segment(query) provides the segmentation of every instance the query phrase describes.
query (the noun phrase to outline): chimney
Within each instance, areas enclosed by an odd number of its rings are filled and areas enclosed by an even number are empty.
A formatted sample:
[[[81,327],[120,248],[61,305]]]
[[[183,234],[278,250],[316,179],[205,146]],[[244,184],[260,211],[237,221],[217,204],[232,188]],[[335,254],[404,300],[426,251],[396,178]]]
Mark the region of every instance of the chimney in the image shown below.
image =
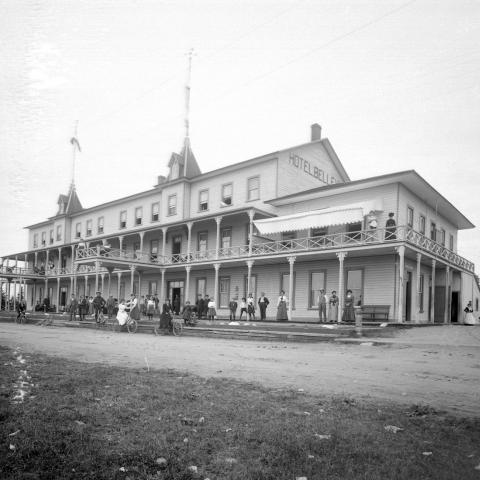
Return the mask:
[[[311,125],[311,142],[321,140],[321,127],[318,123],[314,123],[316,124]]]
[[[158,176],[158,185],[165,183],[166,177],[162,175]]]

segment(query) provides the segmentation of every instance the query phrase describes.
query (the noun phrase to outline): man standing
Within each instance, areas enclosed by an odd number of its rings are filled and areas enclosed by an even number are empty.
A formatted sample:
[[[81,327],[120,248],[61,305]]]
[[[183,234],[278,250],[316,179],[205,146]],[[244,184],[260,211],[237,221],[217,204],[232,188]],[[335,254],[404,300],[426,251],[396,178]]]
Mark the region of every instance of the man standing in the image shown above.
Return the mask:
[[[98,317],[99,315],[106,303],[102,296],[101,297],[101,292],[96,292],[96,296],[93,300],[93,303],[92,301],[95,317],[95,321],[98,322]]]
[[[69,321],[75,320],[78,307],[78,301],[73,293],[71,296],[69,307],[70,318]]]
[[[238,305],[235,299],[232,299],[229,304],[230,314],[230,321],[235,321],[236,319],[236,313],[238,306]]]
[[[269,301],[264,292],[261,292],[261,295],[259,299],[258,298],[258,303],[260,311],[260,320],[266,320],[266,310],[269,303]]]
[[[201,294],[199,294],[196,302],[197,312],[198,319],[201,319],[203,317],[204,309],[204,301]]]
[[[202,315],[206,317],[208,316],[208,306],[210,299],[208,294],[206,294],[204,299],[204,303]]]
[[[327,320],[327,311],[328,297],[325,293],[325,289],[321,289],[320,294],[318,299],[319,313],[319,321],[320,323],[325,322],[326,324]]]

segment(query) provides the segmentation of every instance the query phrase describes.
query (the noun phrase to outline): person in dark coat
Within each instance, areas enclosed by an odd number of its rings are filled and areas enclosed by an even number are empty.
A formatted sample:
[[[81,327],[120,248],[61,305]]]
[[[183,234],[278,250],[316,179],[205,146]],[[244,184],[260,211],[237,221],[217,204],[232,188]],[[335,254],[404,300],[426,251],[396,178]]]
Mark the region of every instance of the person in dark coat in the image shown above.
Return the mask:
[[[94,311],[95,317],[95,321],[98,322],[98,319],[100,312],[103,312],[103,307],[105,306],[106,302],[101,295],[101,291],[97,291],[96,293],[96,297],[93,299],[92,303]]]
[[[72,294],[71,297],[69,307],[70,318],[69,321],[75,320],[76,319],[76,315],[78,308],[79,304],[74,294]]]
[[[85,296],[82,295],[80,298],[79,307],[79,311],[80,321],[84,321],[85,319],[85,315],[87,314],[88,310],[88,304],[86,299]]]
[[[160,314],[160,323],[159,325],[160,329],[167,329],[172,318],[172,316],[171,307],[170,302],[167,298],[162,306],[162,310]]]
[[[177,294],[174,299],[173,306],[174,311],[176,315],[179,315],[180,311],[180,298]]]
[[[238,306],[238,304],[235,299],[232,299],[229,304],[230,316],[230,321],[235,321],[236,319],[236,313]]]
[[[388,240],[395,240],[396,238],[396,223],[393,217],[394,217],[394,214],[395,213],[391,212],[388,214],[389,218],[386,222],[385,235],[385,239]]]
[[[206,294],[204,300],[203,316],[207,317],[208,315],[208,304],[210,300],[209,296],[210,295]]]
[[[202,295],[198,295],[198,298],[196,302],[197,312],[198,317],[200,320],[203,316],[205,307],[205,303],[203,297],[202,299]]]
[[[269,301],[264,292],[261,292],[261,295],[258,300],[258,303],[260,311],[260,320],[265,320],[266,318],[266,310],[269,303]]]

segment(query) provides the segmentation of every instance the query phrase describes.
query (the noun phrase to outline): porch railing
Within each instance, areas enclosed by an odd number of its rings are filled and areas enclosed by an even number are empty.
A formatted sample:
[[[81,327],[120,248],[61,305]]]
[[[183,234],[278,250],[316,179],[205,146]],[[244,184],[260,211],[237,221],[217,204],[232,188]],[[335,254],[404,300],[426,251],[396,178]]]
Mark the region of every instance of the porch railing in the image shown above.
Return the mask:
[[[172,254],[164,257],[160,255],[149,255],[141,252],[129,253],[119,250],[110,249],[106,250],[101,247],[93,247],[77,250],[77,259],[97,257],[105,257],[116,258],[128,261],[138,261],[149,264],[169,265],[196,262],[207,262],[224,259],[229,259],[310,251],[345,248],[359,246],[369,246],[389,244],[401,241],[409,243],[423,250],[469,271],[474,272],[474,264],[442,245],[407,226],[398,226],[393,230],[383,228],[350,232],[341,232],[312,237],[271,241],[251,244],[251,255],[249,245],[226,247],[218,249],[209,249],[187,253]]]

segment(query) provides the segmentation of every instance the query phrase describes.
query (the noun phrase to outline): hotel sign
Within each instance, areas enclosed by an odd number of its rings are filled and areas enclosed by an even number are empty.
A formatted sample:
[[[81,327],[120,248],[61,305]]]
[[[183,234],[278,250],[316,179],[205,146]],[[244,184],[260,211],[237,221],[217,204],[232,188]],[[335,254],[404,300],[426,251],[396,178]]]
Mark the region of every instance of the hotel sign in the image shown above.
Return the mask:
[[[309,161],[298,155],[294,153],[289,153],[289,164],[308,175],[312,176],[321,182],[327,185],[336,183],[336,179],[327,172],[319,167],[315,166]]]

